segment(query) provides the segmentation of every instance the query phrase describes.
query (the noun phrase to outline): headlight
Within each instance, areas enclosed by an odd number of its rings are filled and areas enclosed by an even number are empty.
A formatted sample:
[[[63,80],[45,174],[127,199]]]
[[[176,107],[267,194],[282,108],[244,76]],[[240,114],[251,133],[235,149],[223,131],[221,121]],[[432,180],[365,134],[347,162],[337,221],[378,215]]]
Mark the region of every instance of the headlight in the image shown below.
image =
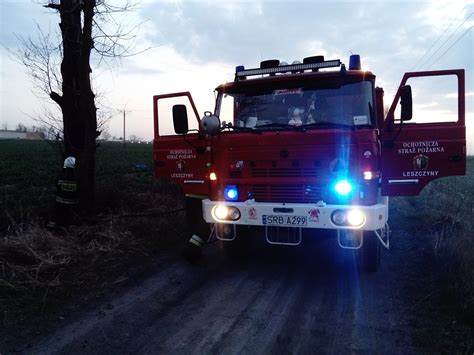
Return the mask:
[[[228,214],[228,210],[227,206],[219,205],[213,209],[215,219],[224,220],[227,218]]]
[[[365,222],[366,218],[364,213],[358,209],[354,209],[350,210],[337,210],[332,213],[331,218],[332,221],[335,225],[340,226],[361,227]]]
[[[365,221],[365,217],[363,212],[357,209],[353,209],[348,212],[347,219],[348,223],[352,226],[361,226]]]
[[[333,211],[332,218],[333,222],[337,225],[345,225],[347,220],[346,212],[342,210],[338,210],[334,212]]]
[[[239,219],[240,219],[241,215],[239,209],[233,206],[218,205],[213,208],[212,213],[214,219],[221,221],[227,221],[225,220],[235,221]]]
[[[229,219],[234,220],[238,220],[240,217],[240,212],[237,208],[233,207],[231,207],[230,209],[229,207],[228,217]]]

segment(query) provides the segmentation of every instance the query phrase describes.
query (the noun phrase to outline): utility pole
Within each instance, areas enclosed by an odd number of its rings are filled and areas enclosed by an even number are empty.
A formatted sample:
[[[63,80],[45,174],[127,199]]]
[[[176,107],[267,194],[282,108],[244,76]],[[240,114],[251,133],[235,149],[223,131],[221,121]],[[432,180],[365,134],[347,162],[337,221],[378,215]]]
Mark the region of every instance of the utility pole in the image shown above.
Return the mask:
[[[133,111],[129,110],[126,110],[125,107],[121,110],[122,111],[123,117],[123,145],[125,149],[126,143],[126,113],[129,113]],[[121,112],[119,111],[118,111],[119,114]]]
[[[127,110],[123,109],[123,145],[125,148],[126,144],[126,113],[128,113],[132,112],[131,110]]]

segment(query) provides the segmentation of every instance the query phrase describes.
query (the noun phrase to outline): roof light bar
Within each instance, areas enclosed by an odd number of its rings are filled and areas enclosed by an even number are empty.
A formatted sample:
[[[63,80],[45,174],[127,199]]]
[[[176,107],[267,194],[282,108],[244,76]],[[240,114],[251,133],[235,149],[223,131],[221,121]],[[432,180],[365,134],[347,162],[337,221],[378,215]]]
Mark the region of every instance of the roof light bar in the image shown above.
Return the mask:
[[[236,79],[243,78],[249,76],[269,74],[284,73],[291,71],[302,71],[316,69],[335,67],[339,67],[341,65],[341,61],[339,59],[335,60],[331,60],[318,63],[298,64],[282,65],[275,67],[260,69],[250,69],[238,71],[235,73]]]

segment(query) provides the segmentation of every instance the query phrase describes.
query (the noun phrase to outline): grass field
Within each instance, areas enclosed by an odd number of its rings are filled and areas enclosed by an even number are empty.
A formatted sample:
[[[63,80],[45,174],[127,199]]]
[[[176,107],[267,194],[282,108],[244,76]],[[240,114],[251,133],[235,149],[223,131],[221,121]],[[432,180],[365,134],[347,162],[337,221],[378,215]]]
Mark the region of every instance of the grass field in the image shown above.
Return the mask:
[[[128,144],[125,148],[119,143],[104,143],[97,148],[97,197],[99,217],[87,225],[75,226],[56,232],[47,231],[44,227],[53,206],[60,155],[54,144],[35,141],[0,141],[0,266],[0,313],[3,318],[3,325],[13,324],[30,314],[35,314],[79,292],[95,292],[127,278],[130,266],[144,264],[166,245],[181,243],[186,239],[181,212],[159,217],[161,213],[182,207],[182,201],[177,200],[176,187],[153,178],[151,170],[152,158],[152,144]],[[418,197],[394,198],[390,201],[391,226],[401,226],[415,238],[421,238],[432,256],[440,279],[450,297],[458,300],[462,311],[469,317],[473,316],[474,296],[474,160],[472,156],[468,161],[468,172],[466,176],[444,178],[430,183]],[[152,217],[121,218],[122,215],[150,212]],[[136,164],[146,165],[150,170],[137,171]]]
[[[0,217],[0,231],[4,229],[10,222],[3,210],[7,212],[15,221],[20,222],[37,216],[46,218],[52,207],[55,191],[55,181],[61,166],[61,159],[60,148],[56,142],[15,140],[0,140],[0,209],[2,213]],[[115,190],[119,188],[127,190],[140,188],[139,184],[146,188],[152,181],[151,171],[152,157],[152,144],[136,144],[128,143],[125,147],[120,143],[101,143],[97,149],[97,160],[96,165],[97,187],[100,199],[103,192],[108,194],[111,189]],[[136,165],[145,165],[148,169],[148,173],[137,174]],[[133,179],[128,176],[127,182],[123,180],[126,175],[133,175]]]
[[[38,141],[12,141],[0,140],[0,317],[0,326],[13,326],[33,315],[39,315],[60,304],[73,296],[93,297],[111,285],[122,282],[130,277],[130,270],[143,267],[164,249],[181,245],[185,236],[182,222],[183,214],[179,211],[169,215],[168,211],[178,210],[183,206],[178,197],[176,186],[155,179],[152,174],[152,144],[135,144],[103,143],[97,148],[96,181],[97,214],[94,219],[82,224],[52,231],[45,228],[46,221],[50,220],[56,192],[55,182],[59,167],[60,153],[54,144]]]
[[[474,322],[474,180],[474,157],[468,157],[466,175],[443,178],[430,183],[419,196],[392,198],[390,207],[391,221],[391,226],[401,226],[411,233],[412,238],[420,238],[426,247],[428,254],[432,256],[435,263],[432,268],[437,272],[440,291],[448,301],[454,302],[459,306],[459,310],[470,322]]]

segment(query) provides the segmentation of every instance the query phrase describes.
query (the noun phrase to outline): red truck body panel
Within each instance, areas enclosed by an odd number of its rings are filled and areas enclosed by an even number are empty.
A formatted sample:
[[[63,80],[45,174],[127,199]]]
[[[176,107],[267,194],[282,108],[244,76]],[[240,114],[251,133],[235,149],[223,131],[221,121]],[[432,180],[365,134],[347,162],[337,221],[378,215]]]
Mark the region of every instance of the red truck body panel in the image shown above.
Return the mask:
[[[183,189],[186,194],[206,196],[214,200],[222,200],[224,184],[239,185],[240,201],[254,195],[256,200],[287,202],[299,202],[323,200],[332,201],[329,195],[330,183],[342,174],[352,181],[356,187],[349,204],[372,204],[376,203],[379,186],[383,196],[417,195],[432,180],[445,176],[465,174],[466,150],[464,95],[464,70],[442,71],[405,73],[400,88],[411,77],[454,75],[458,77],[458,121],[453,123],[431,123],[415,124],[394,121],[394,112],[401,94],[398,90],[385,121],[379,117],[377,122],[384,122],[384,127],[361,129],[313,129],[303,132],[288,130],[275,130],[259,132],[239,131],[222,131],[218,136],[210,137],[202,133],[189,133],[185,135],[160,136],[158,109],[159,100],[177,97],[188,99],[193,109],[194,119],[199,120],[198,112],[189,92],[153,96],[155,129],[154,154],[156,176],[175,180]],[[341,80],[335,73],[304,73],[296,75],[285,75],[247,80],[222,85],[217,89],[220,93],[255,90],[268,85],[292,88],[301,80],[320,80],[326,82]],[[344,80],[375,80],[374,74],[358,71],[348,71]],[[362,174],[366,171],[374,172],[380,180],[363,181]],[[381,100],[376,99],[374,110],[378,116],[382,115]],[[210,181],[210,172],[217,174],[217,181]],[[243,168],[236,169],[235,164],[243,160]]]
[[[405,73],[399,87],[404,86],[409,78],[455,75],[458,80],[458,98],[457,107],[458,113],[457,122],[435,123],[426,123],[394,122],[394,114],[400,95],[400,88],[398,91],[387,115],[385,128],[382,132],[382,194],[390,196],[417,195],[430,182],[438,178],[456,175],[465,175],[466,169],[465,103],[464,70],[445,70],[440,71]]]
[[[153,153],[155,176],[167,178],[176,181],[183,189],[186,194],[205,196],[209,195],[209,170],[207,165],[210,161],[211,157],[207,142],[199,133],[191,133],[181,136],[160,136],[159,117],[158,105],[160,100],[180,97],[189,102],[193,110],[194,118],[199,124],[199,115],[193,100],[189,92],[181,92],[172,94],[158,95],[153,97],[154,112],[154,130],[155,136]]]

